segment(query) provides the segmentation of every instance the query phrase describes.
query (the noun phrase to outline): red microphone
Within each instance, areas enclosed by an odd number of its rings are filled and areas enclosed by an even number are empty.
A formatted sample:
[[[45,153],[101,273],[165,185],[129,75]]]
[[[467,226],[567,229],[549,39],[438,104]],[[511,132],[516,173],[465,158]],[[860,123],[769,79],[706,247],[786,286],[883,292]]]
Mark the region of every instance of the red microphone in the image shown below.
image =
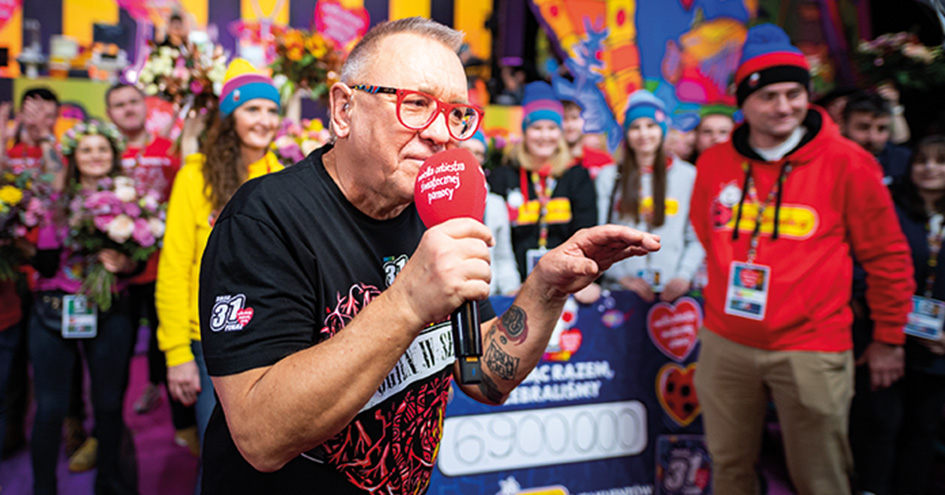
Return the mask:
[[[487,191],[485,177],[478,161],[471,152],[463,148],[455,148],[437,153],[425,160],[420,168],[415,185],[415,203],[421,220],[429,228],[454,218],[469,217],[481,222],[484,214]],[[478,306],[472,301],[466,301],[452,313],[451,323],[455,354],[460,363],[460,383],[465,384],[481,383],[481,368],[482,344]]]

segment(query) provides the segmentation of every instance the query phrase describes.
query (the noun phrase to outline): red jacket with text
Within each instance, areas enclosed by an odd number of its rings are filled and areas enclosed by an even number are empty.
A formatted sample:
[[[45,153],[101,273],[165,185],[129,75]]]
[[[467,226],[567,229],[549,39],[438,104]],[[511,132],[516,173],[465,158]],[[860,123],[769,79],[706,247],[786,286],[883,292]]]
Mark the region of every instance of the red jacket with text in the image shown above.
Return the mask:
[[[748,126],[740,125],[733,133],[732,140],[709,149],[699,159],[690,212],[692,224],[705,249],[709,283],[705,290],[705,326],[719,335],[746,346],[768,350],[790,350],[840,352],[852,349],[851,325],[853,318],[850,306],[853,254],[867,271],[867,299],[875,325],[873,339],[890,344],[902,344],[914,286],[909,246],[900,230],[888,189],[881,183],[882,173],[874,158],[859,146],[841,136],[837,127],[821,109],[812,105],[803,125],[808,130],[800,144],[778,162],[766,162],[748,146]],[[726,314],[725,305],[732,262],[746,262],[760,202],[765,202],[784,165],[792,165],[781,187],[780,207],[774,199],[763,214],[755,264],[771,267],[766,311],[761,321]],[[746,178],[746,169],[750,170],[758,194],[745,196],[737,239],[732,239]],[[774,226],[776,214],[779,220],[776,239]]]

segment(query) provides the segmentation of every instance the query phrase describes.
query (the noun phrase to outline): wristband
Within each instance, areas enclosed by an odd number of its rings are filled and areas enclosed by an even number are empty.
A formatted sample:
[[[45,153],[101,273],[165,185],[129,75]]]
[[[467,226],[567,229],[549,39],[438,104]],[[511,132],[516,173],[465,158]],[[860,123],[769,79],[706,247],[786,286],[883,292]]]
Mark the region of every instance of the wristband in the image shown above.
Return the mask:
[[[892,114],[895,116],[899,116],[904,114],[904,109],[903,105],[896,105],[892,107]]]

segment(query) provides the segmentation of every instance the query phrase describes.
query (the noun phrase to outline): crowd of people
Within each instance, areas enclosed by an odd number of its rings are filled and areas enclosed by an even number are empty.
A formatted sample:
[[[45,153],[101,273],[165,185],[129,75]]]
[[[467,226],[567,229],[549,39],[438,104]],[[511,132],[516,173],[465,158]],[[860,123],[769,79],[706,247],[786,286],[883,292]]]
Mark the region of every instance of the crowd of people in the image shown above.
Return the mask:
[[[95,493],[138,493],[136,457],[123,418],[123,403],[138,325],[149,327],[148,382],[134,412],[147,415],[161,403],[165,387],[177,442],[203,458],[197,493],[291,492],[315,482],[335,493],[362,493],[381,486],[399,493],[421,493],[429,482],[454,363],[441,355],[409,381],[390,388],[388,375],[419,343],[450,333],[441,323],[464,300],[478,300],[483,322],[483,383],[460,387],[479,401],[498,405],[539,361],[567,296],[590,305],[606,291],[629,290],[644,300],[672,302],[698,288],[704,296],[705,317],[696,380],[716,493],[753,495],[759,492],[758,460],[769,403],[777,410],[791,482],[800,494],[923,494],[928,484],[945,408],[945,281],[936,275],[945,265],[945,130],[913,139],[893,85],[853,92],[825,108],[811,103],[809,65],[781,28],[766,23],[750,29],[733,82],[738,108],[706,107],[695,130],[679,132],[665,103],[645,89],[632,92],[622,116],[623,143],[613,156],[599,147],[597,136],[584,136],[580,106],[560,99],[544,80],[521,85],[522,137],[502,150],[503,164],[489,172],[485,225],[462,218],[425,230],[411,201],[418,161],[453,145],[467,148],[483,163],[491,152],[480,110],[469,104],[459,51],[462,34],[428,20],[415,18],[378,25],[354,47],[330,96],[332,142],[286,170],[269,148],[287,111],[271,78],[241,58],[230,63],[216,110],[190,116],[178,143],[147,132],[145,96],[135,85],[115,84],[105,95],[108,123],[90,121],[57,139],[58,96],[42,86],[23,93],[10,146],[1,146],[0,172],[44,174],[52,191],[40,225],[11,244],[25,262],[17,279],[0,281],[0,448],[5,456],[29,444],[35,494],[57,494],[56,468],[63,445],[75,471],[97,468]],[[85,252],[68,241],[74,204],[94,196],[102,182],[126,176],[167,205],[162,249],[143,261],[108,247]],[[68,334],[63,316],[95,262],[115,277],[113,304],[96,312],[93,337]],[[937,317],[938,331],[923,336],[903,330],[913,315]],[[497,316],[485,298],[492,293],[516,297],[511,309]],[[25,430],[30,366],[37,412],[29,436]],[[87,372],[94,429],[83,429]],[[351,443],[354,435],[388,444],[387,450]],[[0,129],[7,130],[11,104],[0,104]]]

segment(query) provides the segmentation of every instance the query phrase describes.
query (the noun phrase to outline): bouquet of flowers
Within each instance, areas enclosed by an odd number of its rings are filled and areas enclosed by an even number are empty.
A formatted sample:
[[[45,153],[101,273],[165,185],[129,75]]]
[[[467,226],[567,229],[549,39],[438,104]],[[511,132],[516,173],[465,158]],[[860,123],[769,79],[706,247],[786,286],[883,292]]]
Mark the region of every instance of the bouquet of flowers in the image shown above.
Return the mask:
[[[292,28],[284,29],[274,28],[275,59],[269,66],[277,76],[274,79],[280,90],[284,102],[288,101],[298,87],[308,91],[313,99],[327,99],[329,87],[339,80],[341,66],[346,56],[343,52],[336,50],[333,43],[320,34]]]
[[[17,239],[25,237],[29,229],[36,227],[47,211],[47,201],[52,195],[52,174],[42,174],[36,170],[27,170],[17,174],[8,171],[0,175],[0,281],[10,280],[16,276],[18,266],[21,262],[19,251],[14,247],[13,242]]]
[[[165,228],[165,205],[159,202],[159,194],[152,190],[140,196],[132,179],[127,177],[104,178],[99,182],[98,190],[90,194],[76,195],[70,203],[69,232],[67,244],[77,252],[93,253],[88,261],[89,267],[81,287],[80,292],[98,305],[102,310],[107,311],[111,306],[113,290],[116,282],[116,275],[106,269],[97,259],[98,252],[104,249],[113,249],[128,256],[134,261],[143,262],[161,246]]]
[[[869,85],[877,85],[886,81],[892,81],[901,88],[910,88],[918,90],[927,90],[932,87],[945,85],[945,58],[940,47],[928,47],[920,43],[914,34],[902,32],[893,34],[884,34],[871,41],[860,41],[853,56],[858,70]]]
[[[311,152],[327,143],[330,139],[330,134],[320,119],[303,119],[301,125],[284,120],[282,126],[270,147],[282,165],[288,167],[302,160]]]
[[[206,109],[214,106],[221,91],[227,67],[227,59],[221,46],[202,48],[196,45],[189,45],[179,49],[171,47],[158,47],[151,42],[150,47],[151,52],[137,79],[137,85],[147,95],[156,95],[181,106],[189,105],[195,109]]]

